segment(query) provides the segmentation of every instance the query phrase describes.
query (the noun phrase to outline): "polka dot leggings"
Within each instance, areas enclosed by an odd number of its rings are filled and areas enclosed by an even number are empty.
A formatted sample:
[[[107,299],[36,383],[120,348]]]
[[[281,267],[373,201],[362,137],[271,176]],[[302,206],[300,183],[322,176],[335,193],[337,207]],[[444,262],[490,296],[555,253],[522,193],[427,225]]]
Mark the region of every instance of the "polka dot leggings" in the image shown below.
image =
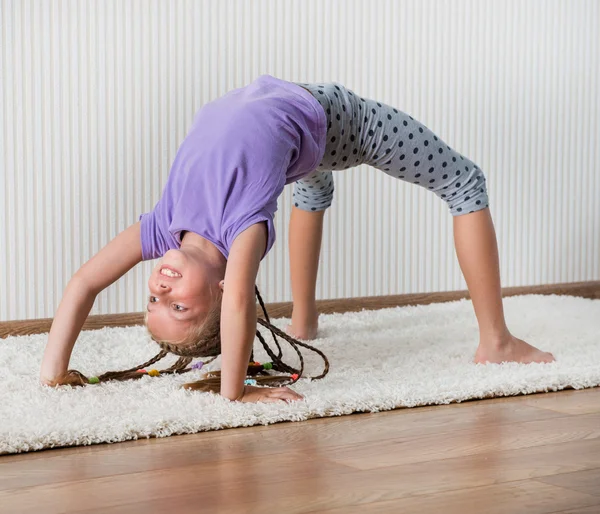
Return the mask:
[[[323,159],[316,171],[295,183],[293,196],[295,206],[308,211],[322,211],[332,204],[334,187],[331,170],[342,170],[362,164],[370,165],[396,178],[422,186],[432,191],[448,204],[451,214],[455,216],[483,209],[489,206],[485,177],[481,169],[468,159],[452,149],[426,127],[404,112],[382,103],[360,97],[340,84],[332,83],[323,85],[298,83],[315,97],[326,112],[328,126],[326,147]]]

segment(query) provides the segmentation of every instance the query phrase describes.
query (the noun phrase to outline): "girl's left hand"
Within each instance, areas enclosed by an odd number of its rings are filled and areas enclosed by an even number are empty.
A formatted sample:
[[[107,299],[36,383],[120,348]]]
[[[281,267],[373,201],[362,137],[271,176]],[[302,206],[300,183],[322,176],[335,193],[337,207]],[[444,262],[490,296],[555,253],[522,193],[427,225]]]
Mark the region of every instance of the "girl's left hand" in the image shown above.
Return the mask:
[[[287,387],[278,387],[274,388],[270,387],[255,387],[246,385],[241,397],[236,400],[239,401],[249,403],[255,403],[260,402],[269,403],[283,401],[288,402],[302,400],[304,397]]]

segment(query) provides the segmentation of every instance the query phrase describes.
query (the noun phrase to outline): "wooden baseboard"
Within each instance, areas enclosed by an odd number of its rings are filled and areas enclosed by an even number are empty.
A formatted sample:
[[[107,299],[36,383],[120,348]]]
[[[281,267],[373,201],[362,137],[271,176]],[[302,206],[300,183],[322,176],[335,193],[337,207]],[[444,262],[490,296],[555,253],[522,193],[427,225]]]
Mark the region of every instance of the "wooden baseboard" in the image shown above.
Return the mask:
[[[465,298],[470,298],[468,291],[452,291],[448,292],[424,293],[325,300],[321,300],[317,302],[319,312],[324,313],[354,312],[364,310],[373,310],[392,307],[411,305],[423,305],[427,304],[454,301]],[[530,294],[577,296],[592,299],[600,299],[600,281],[585,282],[503,288],[503,297]],[[53,318],[0,322],[0,338],[11,336],[45,333],[49,331]],[[90,316],[84,325],[83,330],[94,330],[106,327],[118,327],[139,325],[143,323],[144,313],[128,313],[124,314],[98,315]],[[272,318],[291,317],[292,307],[291,302],[267,304],[267,310]]]

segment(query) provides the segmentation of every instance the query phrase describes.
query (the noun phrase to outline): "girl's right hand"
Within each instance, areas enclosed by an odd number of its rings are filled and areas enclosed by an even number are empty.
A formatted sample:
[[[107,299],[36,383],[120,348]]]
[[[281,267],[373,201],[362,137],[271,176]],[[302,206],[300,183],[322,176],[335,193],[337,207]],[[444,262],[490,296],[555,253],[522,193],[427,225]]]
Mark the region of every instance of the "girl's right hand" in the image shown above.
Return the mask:
[[[241,397],[236,400],[239,401],[249,403],[256,403],[260,402],[269,403],[284,401],[288,402],[302,400],[304,397],[287,387],[278,387],[274,388],[270,387],[256,387],[246,385]]]

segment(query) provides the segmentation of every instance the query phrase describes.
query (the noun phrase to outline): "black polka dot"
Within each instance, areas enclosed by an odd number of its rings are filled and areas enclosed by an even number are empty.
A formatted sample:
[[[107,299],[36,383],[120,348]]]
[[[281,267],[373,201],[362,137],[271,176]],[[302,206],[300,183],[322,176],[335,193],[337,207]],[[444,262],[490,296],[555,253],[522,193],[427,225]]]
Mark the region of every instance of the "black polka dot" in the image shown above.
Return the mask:
[[[318,93],[322,95],[323,94],[325,93],[321,90],[318,90]]]
[[[334,150],[332,151],[331,152],[331,156],[334,156],[336,153],[336,151]]]
[[[434,140],[437,141],[438,141],[437,135],[436,137],[434,134]]]
[[[456,157],[452,157],[452,161],[455,162],[456,162]]]
[[[338,121],[342,118],[341,117],[339,113],[336,115],[336,118]]]
[[[378,102],[377,101],[377,105],[380,107],[382,107],[382,104]]]
[[[376,154],[372,157],[375,159],[379,158],[378,157],[378,155]]]
[[[372,113],[375,114],[376,114],[376,111],[373,107],[372,109]]]
[[[445,179],[449,178],[448,177],[447,173],[446,175],[445,173],[442,178]]]
[[[404,171],[406,170],[406,167],[402,167],[399,171],[403,172]]]
[[[374,143],[372,145],[372,149],[375,149],[377,145],[378,144]]]
[[[417,154],[419,150],[417,146],[415,149],[414,147],[413,153],[416,154]]]
[[[419,127],[419,129],[418,129],[420,133],[423,133],[424,132],[423,128]]]
[[[386,141],[388,140],[388,136],[386,135],[384,135],[382,139],[384,140],[382,141]]]
[[[404,160],[405,156],[405,154],[401,154],[399,158],[400,160]]]
[[[391,114],[388,114],[387,117],[388,120],[391,120],[392,118]]]
[[[398,128],[397,127],[393,127],[393,132],[396,133],[398,132]]]
[[[440,149],[438,150],[440,154],[443,153],[443,149],[442,148],[438,148]]]
[[[462,208],[458,207],[460,208],[457,208],[457,211],[460,211],[458,212],[462,211]]]
[[[479,201],[478,199],[476,202],[477,205],[480,205],[481,203],[480,199]]]
[[[355,149],[353,150],[353,154],[355,154],[356,155],[358,151],[359,150]]]
[[[442,165],[444,168],[447,167],[447,162],[444,161]]]
[[[406,120],[404,120],[403,123],[404,126],[407,126],[408,124]]]
[[[404,144],[403,141],[400,141],[398,145],[399,148],[400,146],[400,149],[403,145]]]
[[[330,141],[333,143],[333,141],[334,143],[336,139],[335,136],[333,136]]]
[[[415,166],[419,166],[420,165],[420,161],[417,160],[414,164]]]
[[[430,179],[429,183],[434,183],[435,181],[435,179]]]
[[[458,187],[456,188],[461,187],[459,186],[461,185],[459,181],[458,183],[456,183],[455,187]]]
[[[332,165],[332,166],[336,166],[337,164],[337,162],[333,162]]]
[[[413,139],[413,137],[414,137],[412,133],[409,133],[408,137],[410,138],[408,139]]]
[[[431,161],[433,159],[433,155],[431,154],[429,154],[428,159],[429,160]]]
[[[369,137],[370,136],[373,136],[374,134],[374,132],[371,128],[368,132]]]
[[[355,140],[355,136],[354,135],[350,135],[350,141],[354,141]]]
[[[456,176],[459,176],[461,173],[461,171],[459,170],[456,171]]]
[[[416,175],[415,173],[415,178],[417,178],[421,176],[420,172],[419,174],[418,172]]]
[[[297,207],[300,205],[297,203],[295,203],[295,206]]]
[[[434,169],[434,167],[430,167],[428,171],[429,173],[433,173]]]
[[[424,146],[428,146],[429,145],[429,141],[427,140],[424,141]]]

